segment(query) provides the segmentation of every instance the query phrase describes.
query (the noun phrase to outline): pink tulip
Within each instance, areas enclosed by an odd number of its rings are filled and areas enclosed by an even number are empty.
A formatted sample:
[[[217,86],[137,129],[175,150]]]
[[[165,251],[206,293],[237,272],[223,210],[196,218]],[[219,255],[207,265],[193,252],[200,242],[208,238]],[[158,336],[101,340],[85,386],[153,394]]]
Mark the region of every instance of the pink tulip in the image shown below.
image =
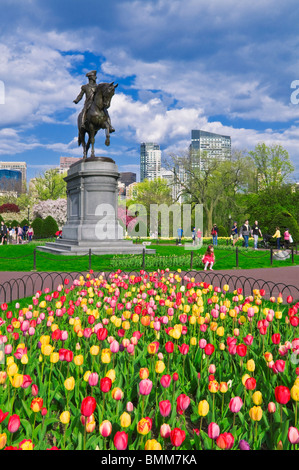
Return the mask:
[[[166,438],[165,439],[170,437],[171,429],[169,425],[165,423],[161,425],[160,430],[160,434],[162,438]]]
[[[168,388],[170,386],[171,380],[171,376],[167,374],[166,374],[161,377],[160,382],[163,388]]]
[[[233,397],[230,401],[229,405],[230,411],[234,413],[238,413],[241,409],[243,405],[243,402],[241,398],[239,397]]]
[[[183,414],[184,411],[189,407],[190,403],[190,399],[187,395],[183,394],[180,394],[177,398],[177,411],[179,414]]]
[[[159,408],[160,412],[163,417],[167,417],[170,414],[171,410],[171,402],[168,400],[164,400],[159,402]]]
[[[110,421],[106,420],[105,420],[100,424],[99,428],[100,434],[104,437],[109,437],[112,431],[112,425]]]
[[[204,339],[200,339],[199,342],[199,347],[202,349],[204,349],[207,344],[207,341]]]
[[[298,444],[299,442],[299,432],[297,428],[291,426],[288,431],[288,439],[291,444]]]
[[[119,344],[117,340],[113,340],[110,345],[110,349],[112,353],[116,353],[119,352]]]
[[[88,378],[88,382],[90,386],[96,386],[98,383],[99,377],[97,373],[95,371],[94,373],[90,373],[89,377]]]
[[[14,414],[15,415],[11,415],[9,419],[7,428],[10,433],[14,433],[17,432],[20,426],[20,418],[18,415]]]
[[[208,434],[209,438],[213,439],[217,439],[220,434],[220,427],[215,423],[213,422],[208,425]]]
[[[123,431],[117,431],[114,437],[114,444],[117,450],[124,450],[127,448],[128,442],[128,434]]]
[[[142,395],[149,395],[152,389],[152,385],[153,385],[152,381],[149,379],[144,379],[140,381],[139,386],[139,393]]]

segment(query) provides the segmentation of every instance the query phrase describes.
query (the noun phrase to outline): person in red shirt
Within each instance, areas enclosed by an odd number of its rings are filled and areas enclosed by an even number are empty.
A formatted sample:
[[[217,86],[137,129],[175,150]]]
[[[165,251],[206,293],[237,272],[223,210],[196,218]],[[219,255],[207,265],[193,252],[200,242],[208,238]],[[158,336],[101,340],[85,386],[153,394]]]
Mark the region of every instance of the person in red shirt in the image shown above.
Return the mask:
[[[202,261],[204,264],[204,270],[208,270],[207,269],[210,264],[210,270],[213,270],[213,266],[215,262],[215,259],[214,250],[213,246],[209,245],[205,254],[202,259]]]

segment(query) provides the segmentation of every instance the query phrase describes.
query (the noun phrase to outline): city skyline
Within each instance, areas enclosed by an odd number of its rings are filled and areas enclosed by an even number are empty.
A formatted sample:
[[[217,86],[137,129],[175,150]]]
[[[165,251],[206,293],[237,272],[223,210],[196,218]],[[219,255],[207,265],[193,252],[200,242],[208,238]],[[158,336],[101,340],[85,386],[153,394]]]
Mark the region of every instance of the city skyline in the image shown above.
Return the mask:
[[[109,2],[88,0],[83,4],[68,0],[50,0],[46,3],[39,0],[3,0],[1,4],[0,77],[0,161],[25,161],[27,165],[27,181],[48,169],[58,167],[60,157],[82,157],[82,148],[77,145],[77,117],[83,105],[83,101],[77,105],[73,103],[83,84],[87,83],[86,72],[97,69],[98,82],[113,81],[119,84],[109,110],[115,133],[111,135],[111,147],[104,146],[104,132],[100,131],[96,138],[96,153],[100,156],[109,156],[115,160],[120,172],[135,172],[139,181],[140,142],[158,142],[163,154],[180,153],[189,149],[191,129],[201,129],[208,132],[231,136],[232,148],[250,151],[260,142],[282,145],[289,153],[296,170],[294,176],[299,181],[299,103],[298,30],[299,6],[294,0],[287,0],[282,6],[271,0],[262,0],[256,4],[248,1],[194,0],[177,1],[163,0],[113,0]]]

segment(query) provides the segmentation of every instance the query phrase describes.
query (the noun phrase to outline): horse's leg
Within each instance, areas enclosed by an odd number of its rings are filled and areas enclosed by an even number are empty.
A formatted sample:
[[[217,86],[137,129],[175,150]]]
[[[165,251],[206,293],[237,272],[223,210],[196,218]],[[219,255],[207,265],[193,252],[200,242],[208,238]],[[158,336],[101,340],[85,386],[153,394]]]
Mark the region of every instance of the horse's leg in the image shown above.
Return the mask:
[[[110,127],[108,122],[106,122],[105,130],[106,136],[105,145],[108,146],[110,145]]]
[[[84,130],[81,128],[79,136],[80,136],[80,142],[82,146],[83,150],[83,159],[86,159],[87,154],[85,138],[85,130]]]

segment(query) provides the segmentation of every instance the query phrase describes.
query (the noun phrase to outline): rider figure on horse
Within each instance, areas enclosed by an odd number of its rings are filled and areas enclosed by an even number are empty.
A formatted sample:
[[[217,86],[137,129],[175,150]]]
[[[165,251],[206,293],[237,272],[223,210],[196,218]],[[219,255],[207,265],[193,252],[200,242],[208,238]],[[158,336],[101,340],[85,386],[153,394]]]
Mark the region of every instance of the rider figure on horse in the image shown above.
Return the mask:
[[[82,86],[79,94],[73,102],[77,104],[83,97],[85,93],[86,96],[82,114],[82,126],[86,125],[86,118],[87,112],[92,104],[94,96],[98,86],[96,82],[97,74],[96,70],[86,73],[86,77],[89,79],[89,83]],[[110,133],[115,132],[115,129],[112,127],[109,114],[106,107],[104,107],[103,110],[107,118],[107,121],[109,125],[109,129]]]

